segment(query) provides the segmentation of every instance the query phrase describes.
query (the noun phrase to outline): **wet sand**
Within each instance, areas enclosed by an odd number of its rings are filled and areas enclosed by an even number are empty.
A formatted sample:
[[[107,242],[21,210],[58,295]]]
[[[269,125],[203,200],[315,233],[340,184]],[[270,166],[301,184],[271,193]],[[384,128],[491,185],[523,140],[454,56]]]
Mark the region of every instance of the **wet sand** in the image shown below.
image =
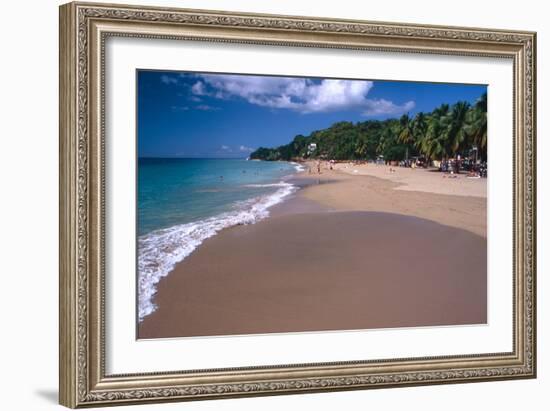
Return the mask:
[[[471,324],[485,324],[487,319],[486,239],[472,230],[464,230],[408,215],[336,208],[339,198],[328,198],[318,202],[312,198],[336,189],[344,181],[315,185],[303,189],[295,200],[302,205],[291,212],[292,202],[274,209],[272,217],[253,225],[232,227],[205,241],[193,254],[177,265],[174,271],[160,282],[155,300],[159,308],[139,325],[139,338],[183,337],[266,333]]]
[[[138,338],[181,337],[424,326],[482,324],[487,321],[486,221],[486,180],[468,181],[464,175],[449,180],[428,171],[399,169],[394,173],[384,166],[360,166],[357,173],[341,164],[331,171],[325,163],[320,174],[303,172],[292,181],[301,188],[293,198],[270,209],[271,217],[252,225],[232,227],[207,240],[159,283],[155,299],[158,309],[139,324]],[[455,196],[441,191],[463,194]]]

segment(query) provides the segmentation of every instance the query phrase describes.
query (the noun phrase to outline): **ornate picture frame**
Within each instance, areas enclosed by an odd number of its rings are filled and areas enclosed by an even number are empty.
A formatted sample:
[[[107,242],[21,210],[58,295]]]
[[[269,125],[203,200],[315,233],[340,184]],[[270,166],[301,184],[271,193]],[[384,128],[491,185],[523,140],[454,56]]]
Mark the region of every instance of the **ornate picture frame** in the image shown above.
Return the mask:
[[[325,19],[150,7],[140,7],[76,2],[60,6],[60,403],[71,408],[135,403],[190,400],[405,386],[531,378],[536,375],[536,34],[531,32]],[[512,60],[513,64],[514,110],[513,212],[514,218],[513,351],[453,356],[386,359],[329,363],[301,364],[193,370],[126,375],[106,375],[105,366],[105,140],[105,40],[111,37],[126,37],[150,39],[195,40],[210,42],[368,50],[441,55],[495,57]]]

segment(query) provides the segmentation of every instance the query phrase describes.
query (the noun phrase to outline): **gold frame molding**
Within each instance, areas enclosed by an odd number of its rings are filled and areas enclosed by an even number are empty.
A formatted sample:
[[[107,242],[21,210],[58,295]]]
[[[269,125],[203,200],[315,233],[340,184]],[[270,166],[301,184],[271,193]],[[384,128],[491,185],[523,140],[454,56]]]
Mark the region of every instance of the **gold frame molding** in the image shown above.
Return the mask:
[[[536,196],[535,164],[536,146],[536,33],[486,29],[388,23],[164,8],[85,3],[68,3],[60,7],[60,403],[71,408],[120,404],[233,397],[448,383],[455,383],[536,377]],[[257,367],[119,375],[105,375],[104,320],[104,59],[105,40],[111,36],[228,42],[270,45],[297,46],[495,57],[513,60],[514,114],[514,239],[513,352],[475,355]]]

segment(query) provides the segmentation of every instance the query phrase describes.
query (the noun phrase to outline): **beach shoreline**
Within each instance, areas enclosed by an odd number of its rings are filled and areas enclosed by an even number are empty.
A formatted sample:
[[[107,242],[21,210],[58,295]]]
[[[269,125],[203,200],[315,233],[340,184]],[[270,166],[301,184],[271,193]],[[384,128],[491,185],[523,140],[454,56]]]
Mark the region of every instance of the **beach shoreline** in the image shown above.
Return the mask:
[[[303,163],[306,170],[296,175],[295,179],[305,179],[312,182],[305,185],[286,201],[290,202],[297,197],[310,200],[322,207],[333,210],[348,211],[371,211],[386,212],[422,218],[460,229],[464,229],[487,238],[487,204],[486,191],[487,179],[468,179],[464,173],[450,179],[446,174],[423,169],[414,170],[409,168],[370,164],[335,163],[330,171],[330,163],[322,162],[320,175],[316,171],[316,162],[309,161]]]
[[[414,217],[376,212],[341,211],[336,212],[309,212],[274,216],[252,225],[233,227],[208,240],[191,255],[176,266],[175,270],[159,283],[156,299],[159,308],[139,324],[139,339],[277,333],[286,332],[348,330],[402,327],[486,324],[486,239],[471,233]]]
[[[300,189],[269,209],[269,217],[253,224],[227,227],[204,242],[159,282],[155,300],[157,310],[145,317],[139,325],[138,338],[183,337],[187,336],[309,331],[437,325],[482,324],[486,319],[486,197],[470,195],[462,196],[428,192],[429,186],[423,181],[425,191],[413,191],[416,180],[392,181],[393,174],[386,178],[363,171],[355,173],[338,164],[331,170],[326,162],[317,175],[315,163],[301,163],[306,168],[286,181]],[[335,294],[333,287],[347,275],[354,279],[346,285],[348,290],[377,288],[377,295],[384,295],[390,305],[398,304],[400,308],[391,308],[377,297],[377,307],[370,303],[350,305],[345,303],[344,288]],[[399,299],[391,295],[391,286],[376,276],[382,272],[398,285],[410,280],[411,266],[417,266],[411,276],[416,280],[406,286],[428,305],[411,317],[402,310],[404,302],[415,304],[411,296],[406,297],[394,290]],[[385,267],[394,263],[392,256],[407,253],[412,248],[424,247],[425,255],[409,255],[412,260],[387,272]],[[401,312],[395,317],[380,315],[368,321],[358,314],[381,308]],[[369,260],[369,276],[360,277],[361,258]],[[470,279],[466,289],[455,282],[457,278],[463,279],[465,272]],[[329,315],[320,300],[329,301],[333,313]],[[447,312],[445,317],[428,310],[428,306]],[[315,311],[322,313],[323,321],[311,321]],[[453,260],[470,263],[472,267],[458,266]],[[380,238],[386,238],[386,252],[375,244],[385,244]],[[426,170],[413,170],[421,179]],[[305,307],[300,301],[302,297],[311,304]],[[313,286],[318,276],[324,282]],[[445,305],[451,301],[456,307],[452,309]],[[224,297],[222,290],[233,290]],[[441,274],[446,280],[439,284]],[[369,243],[373,249],[363,249]]]

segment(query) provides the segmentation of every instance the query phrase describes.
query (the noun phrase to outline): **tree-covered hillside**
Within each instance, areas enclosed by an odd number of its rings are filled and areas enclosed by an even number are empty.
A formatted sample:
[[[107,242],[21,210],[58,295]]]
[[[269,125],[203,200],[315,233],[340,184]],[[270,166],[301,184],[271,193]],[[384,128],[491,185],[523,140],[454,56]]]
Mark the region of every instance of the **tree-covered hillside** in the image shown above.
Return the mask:
[[[326,129],[314,131],[308,136],[298,135],[288,144],[273,148],[262,147],[251,153],[250,158],[270,161],[312,158],[318,158],[340,160],[363,160],[374,159],[381,155],[386,160],[403,160],[408,156],[421,155],[430,160],[440,160],[450,158],[476,147],[480,158],[486,158],[487,146],[487,95],[483,94],[474,105],[464,102],[459,102],[451,106],[443,104],[429,113],[419,113],[412,119],[407,113],[398,119],[374,120],[354,123],[344,121],[336,123]]]

